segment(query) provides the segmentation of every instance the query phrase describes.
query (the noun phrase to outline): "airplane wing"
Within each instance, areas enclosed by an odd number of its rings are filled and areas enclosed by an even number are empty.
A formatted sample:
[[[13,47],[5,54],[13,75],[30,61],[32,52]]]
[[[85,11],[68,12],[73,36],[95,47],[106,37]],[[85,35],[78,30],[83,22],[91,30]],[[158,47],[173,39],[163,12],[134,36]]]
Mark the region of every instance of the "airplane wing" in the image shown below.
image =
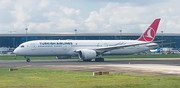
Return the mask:
[[[131,44],[119,45],[114,46],[102,47],[94,49],[92,50],[94,50],[98,53],[101,54],[107,52],[111,50],[123,48],[131,46],[136,46],[145,44],[149,44],[151,42],[145,42],[143,43],[135,43]],[[155,44],[157,45],[156,42]]]

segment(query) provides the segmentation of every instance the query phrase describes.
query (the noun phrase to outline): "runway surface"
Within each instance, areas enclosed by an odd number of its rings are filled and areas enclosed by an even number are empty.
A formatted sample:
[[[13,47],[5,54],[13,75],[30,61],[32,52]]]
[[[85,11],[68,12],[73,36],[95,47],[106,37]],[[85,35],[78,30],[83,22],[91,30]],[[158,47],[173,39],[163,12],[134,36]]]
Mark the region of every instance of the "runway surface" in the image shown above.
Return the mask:
[[[170,59],[164,58],[154,58],[152,59],[143,58],[139,59],[125,59],[117,60],[119,59],[109,60],[105,60],[105,62],[83,62],[76,59],[69,59],[51,60],[31,60],[31,62],[27,62],[24,60],[0,60],[0,68],[3,67],[14,68],[12,67],[24,68],[22,67],[37,68],[41,68],[57,70],[61,70],[78,71],[82,71],[82,72],[86,71],[90,72],[97,71],[109,71],[112,73],[116,72],[117,73],[124,73],[146,75],[169,75],[180,76],[180,58],[168,58]]]

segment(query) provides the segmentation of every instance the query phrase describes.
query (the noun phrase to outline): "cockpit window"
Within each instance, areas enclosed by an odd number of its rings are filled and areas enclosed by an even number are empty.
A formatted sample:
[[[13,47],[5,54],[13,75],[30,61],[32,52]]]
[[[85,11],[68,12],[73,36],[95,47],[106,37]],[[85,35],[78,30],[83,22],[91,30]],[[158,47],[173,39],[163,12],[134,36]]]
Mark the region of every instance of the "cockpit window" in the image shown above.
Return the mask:
[[[22,48],[24,48],[24,45],[19,46]]]

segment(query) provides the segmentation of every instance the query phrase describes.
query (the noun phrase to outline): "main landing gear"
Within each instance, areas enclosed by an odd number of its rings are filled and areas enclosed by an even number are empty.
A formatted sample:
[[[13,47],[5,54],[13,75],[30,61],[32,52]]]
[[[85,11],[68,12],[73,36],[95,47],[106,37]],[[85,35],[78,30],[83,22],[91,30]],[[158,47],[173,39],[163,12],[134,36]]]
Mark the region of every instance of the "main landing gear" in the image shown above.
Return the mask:
[[[26,60],[26,62],[30,62],[30,58],[27,56],[25,56]]]
[[[85,62],[91,62],[92,60],[93,59],[90,59],[86,60],[82,60]]]
[[[98,57],[100,58],[95,58],[95,62],[104,62],[104,58]],[[86,60],[82,60],[85,62],[91,62],[92,60],[93,59],[90,59]]]
[[[98,58],[97,59],[96,57],[95,62],[104,62],[104,58],[100,57]]]
[[[104,57],[103,59],[101,54],[100,53],[97,57],[96,59],[95,57],[95,62],[104,62]]]

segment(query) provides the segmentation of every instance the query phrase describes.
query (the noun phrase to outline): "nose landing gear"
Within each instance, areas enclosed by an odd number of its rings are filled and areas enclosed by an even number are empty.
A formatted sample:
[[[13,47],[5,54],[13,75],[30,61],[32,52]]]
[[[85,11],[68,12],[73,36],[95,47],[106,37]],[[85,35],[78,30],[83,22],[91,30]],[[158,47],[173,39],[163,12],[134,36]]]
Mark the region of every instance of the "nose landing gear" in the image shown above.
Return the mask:
[[[30,58],[27,56],[25,56],[26,60],[26,62],[30,62]]]

